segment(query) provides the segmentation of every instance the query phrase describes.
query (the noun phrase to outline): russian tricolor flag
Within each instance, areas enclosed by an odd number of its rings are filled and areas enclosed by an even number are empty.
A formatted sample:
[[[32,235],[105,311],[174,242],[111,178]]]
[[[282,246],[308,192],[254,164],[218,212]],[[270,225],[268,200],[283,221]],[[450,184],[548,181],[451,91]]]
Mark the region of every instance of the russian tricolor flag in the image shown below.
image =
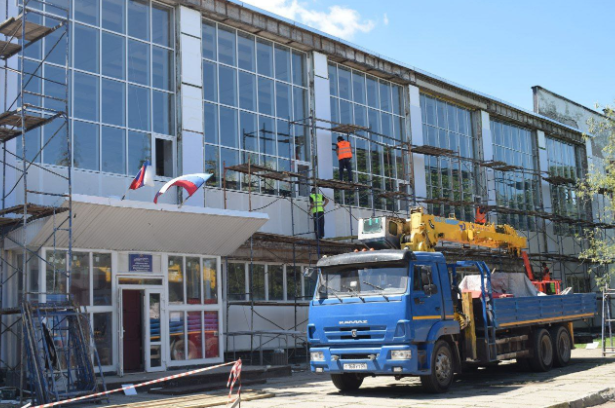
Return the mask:
[[[153,169],[148,160],[143,165],[133,181],[132,182],[129,188],[131,190],[136,190],[144,186],[154,186],[153,175]]]
[[[192,196],[212,175],[207,173],[197,173],[195,174],[184,175],[171,180],[164,185],[163,186],[156,195],[154,199],[154,203],[157,203],[158,197],[163,194],[167,192],[169,188],[174,187],[172,186],[182,187],[186,190],[188,194],[188,198],[186,200]]]

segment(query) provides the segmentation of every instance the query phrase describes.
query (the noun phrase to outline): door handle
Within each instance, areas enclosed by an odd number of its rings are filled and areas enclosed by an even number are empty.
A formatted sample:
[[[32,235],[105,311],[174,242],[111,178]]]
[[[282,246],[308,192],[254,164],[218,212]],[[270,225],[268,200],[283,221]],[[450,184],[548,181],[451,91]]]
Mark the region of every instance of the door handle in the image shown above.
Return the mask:
[[[436,309],[434,310],[440,311],[441,308],[438,306],[434,308]]]
[[[414,298],[414,303],[417,304],[424,304],[424,301],[417,297]]]

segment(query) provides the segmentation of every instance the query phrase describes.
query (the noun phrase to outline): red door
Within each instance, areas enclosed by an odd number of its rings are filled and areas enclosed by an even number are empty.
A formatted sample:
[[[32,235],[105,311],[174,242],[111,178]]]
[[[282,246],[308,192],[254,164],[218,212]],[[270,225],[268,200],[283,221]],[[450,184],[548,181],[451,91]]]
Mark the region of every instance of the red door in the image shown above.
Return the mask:
[[[143,343],[142,328],[142,291],[136,290],[122,290],[123,327],[124,331],[123,346],[123,366],[125,372],[135,371],[139,371],[143,370],[143,351],[142,347]]]

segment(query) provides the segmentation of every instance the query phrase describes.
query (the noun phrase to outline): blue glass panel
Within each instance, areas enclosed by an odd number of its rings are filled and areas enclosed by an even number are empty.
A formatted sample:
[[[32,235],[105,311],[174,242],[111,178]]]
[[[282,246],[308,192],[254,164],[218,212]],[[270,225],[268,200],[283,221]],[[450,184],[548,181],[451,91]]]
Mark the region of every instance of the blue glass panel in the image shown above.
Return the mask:
[[[243,69],[254,72],[256,64],[255,57],[255,41],[254,36],[240,32],[238,34],[238,66]]]
[[[239,71],[239,96],[240,108],[249,110],[256,111],[256,76],[245,72]]]
[[[125,98],[126,94],[125,83],[102,78],[102,121],[105,123],[121,126],[125,126],[125,119],[126,113],[125,104]]]
[[[125,33],[125,7],[126,3],[125,0],[102,0],[102,27],[106,29],[120,33]]]
[[[175,130],[174,115],[175,107],[173,103],[174,96],[168,93],[154,90],[153,93],[153,130],[157,133],[169,135],[175,135]]]
[[[99,115],[98,116],[99,88],[99,77],[78,72],[74,72],[74,98],[73,102],[74,106],[73,114],[77,118],[85,119],[94,121],[98,121]]]
[[[126,43],[125,37],[104,32],[102,34],[102,74],[108,76],[120,79],[125,79],[125,41]]]
[[[134,82],[145,85],[149,85],[150,81],[150,75],[149,71],[150,67],[150,47],[148,44],[138,41],[132,40],[128,40],[128,80]]]
[[[218,133],[218,109],[217,105],[206,103],[204,105],[204,118],[205,142],[210,143],[219,144]]]
[[[129,85],[128,96],[128,106],[129,118],[128,123],[129,127],[137,129],[146,130],[150,130],[150,93],[149,89],[131,85]]]
[[[220,103],[229,105],[233,106],[237,106],[237,71],[236,69],[220,65],[219,68],[219,79],[220,99]]]
[[[152,27],[154,28],[152,31],[152,42],[163,46],[170,47],[172,43],[172,20],[171,18],[172,14],[171,9],[154,3],[152,5]]]
[[[150,12],[149,1],[135,0],[128,0],[128,35],[147,41],[150,37],[150,27],[149,29],[150,21]]]
[[[232,65],[236,65],[236,34],[235,30],[229,29],[225,27],[219,27],[218,34],[218,43],[219,61],[226,64]]]
[[[79,0],[74,2],[74,16],[76,20],[86,23],[91,25],[98,26],[99,22],[99,0]]]
[[[74,166],[79,168],[99,171],[99,126],[96,124],[87,123],[78,121],[73,121],[73,142],[74,150],[73,154],[74,160]]]
[[[242,111],[240,114],[240,131],[241,145],[243,149],[253,151],[258,151],[258,138],[257,115]]]
[[[259,39],[257,41],[257,70],[259,74],[271,77],[273,76],[273,46],[271,42]]]
[[[220,107],[220,143],[225,146],[232,147],[238,147],[238,133],[237,114],[237,110],[229,108],[224,107]]]
[[[216,28],[215,23],[206,21],[202,25],[202,48],[203,58],[205,58],[213,60],[217,60],[217,43]]]
[[[290,82],[291,71],[290,56],[290,51],[288,48],[276,45],[275,50],[275,75],[277,79],[284,81]]]
[[[216,72],[217,68],[217,64],[207,61],[203,61],[203,77],[204,99],[207,100],[216,102],[218,99],[218,95],[217,84],[218,84]]]
[[[152,49],[152,86],[166,90],[173,90],[173,52],[159,47],[154,46]]]
[[[75,48],[74,63],[75,68],[91,72],[98,73],[99,71],[99,30],[81,25],[82,24],[74,24],[74,46]]]
[[[151,161],[151,143],[150,134],[144,133],[129,131],[128,134],[128,170],[129,174],[136,174],[146,161]]]
[[[101,145],[102,155],[102,171],[111,173],[124,174],[126,173],[126,134],[125,130],[121,129],[103,126],[102,129],[102,141]]]
[[[274,115],[274,85],[273,81],[265,78],[259,77],[258,80],[258,98],[259,112],[263,114]]]

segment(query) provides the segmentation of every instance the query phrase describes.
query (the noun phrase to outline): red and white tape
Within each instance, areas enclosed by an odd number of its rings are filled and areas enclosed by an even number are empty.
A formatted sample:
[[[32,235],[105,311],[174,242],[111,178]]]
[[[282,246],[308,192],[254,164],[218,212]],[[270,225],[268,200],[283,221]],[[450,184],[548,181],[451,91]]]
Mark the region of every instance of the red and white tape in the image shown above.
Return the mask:
[[[137,384],[106,391],[96,393],[65,400],[35,406],[30,408],[47,408],[59,405],[106,395],[126,390],[145,386],[159,383],[173,379],[184,377],[206,371],[233,364],[233,369],[239,362],[239,366],[241,369],[241,360],[225,363],[203,368],[198,369],[153,380]]]
[[[233,402],[232,397],[233,388],[236,382],[239,380],[239,385],[237,391],[237,398],[240,399],[241,385],[241,378],[242,361],[240,357],[234,364],[230,371],[229,378],[227,382],[227,387],[230,387],[229,392],[229,402]]]

